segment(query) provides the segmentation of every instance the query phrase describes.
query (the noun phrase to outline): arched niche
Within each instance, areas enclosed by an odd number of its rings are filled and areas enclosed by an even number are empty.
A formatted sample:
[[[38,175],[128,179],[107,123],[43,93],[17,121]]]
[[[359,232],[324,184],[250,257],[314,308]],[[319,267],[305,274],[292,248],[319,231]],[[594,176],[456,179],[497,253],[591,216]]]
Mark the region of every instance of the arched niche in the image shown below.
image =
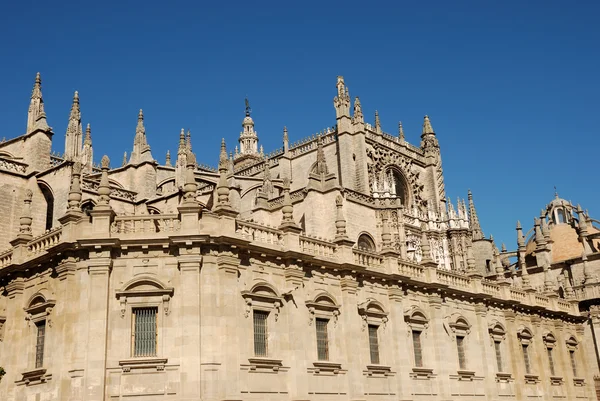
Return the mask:
[[[41,191],[46,203],[45,224],[45,230],[49,230],[53,227],[54,199],[54,195],[50,186],[46,183],[42,181],[38,181],[38,185]]]

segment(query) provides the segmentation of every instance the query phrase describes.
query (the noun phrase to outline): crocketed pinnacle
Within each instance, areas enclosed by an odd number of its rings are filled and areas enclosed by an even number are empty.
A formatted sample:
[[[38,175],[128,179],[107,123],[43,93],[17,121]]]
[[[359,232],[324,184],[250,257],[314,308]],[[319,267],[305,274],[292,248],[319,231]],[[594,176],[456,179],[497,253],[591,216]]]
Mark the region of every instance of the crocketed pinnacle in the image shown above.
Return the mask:
[[[228,159],[227,155],[225,139],[223,137],[222,139],[220,149],[219,161],[218,168],[220,172],[222,171],[227,172],[228,170]]]
[[[379,114],[377,110],[375,112],[375,128],[377,132],[381,132],[381,126]]]
[[[192,151],[191,133],[191,132],[188,128],[186,139],[186,144],[187,150]]]
[[[358,123],[363,123],[364,121],[364,115],[363,117],[362,107],[358,95],[355,99],[354,105],[353,122]]]
[[[144,110],[140,109],[138,115],[138,119],[137,123],[133,149],[130,160],[134,164],[146,161],[154,161],[150,152],[150,147],[147,142],[145,129],[144,122],[144,116],[143,111]]]
[[[180,132],[179,140],[178,155],[185,155],[186,153],[186,143],[185,132],[183,128],[182,128]]]
[[[79,157],[82,145],[82,138],[83,134],[82,129],[80,105],[78,92],[75,90],[73,99],[67,128],[65,138],[65,159],[69,160],[73,160]]]
[[[484,237],[478,218],[475,207],[471,190],[469,188],[468,192],[469,212],[469,216],[471,228],[473,232],[473,239],[476,240],[483,239]]]
[[[435,134],[435,133],[431,125],[430,119],[429,119],[428,115],[425,115],[424,120],[422,131],[422,135],[431,134]]]
[[[399,121],[398,128],[398,135],[400,140],[403,141],[405,140],[405,135],[403,130],[403,126],[401,121]]]
[[[89,123],[88,123],[86,127],[84,143],[84,145],[90,145],[92,144],[91,133],[91,127]]]

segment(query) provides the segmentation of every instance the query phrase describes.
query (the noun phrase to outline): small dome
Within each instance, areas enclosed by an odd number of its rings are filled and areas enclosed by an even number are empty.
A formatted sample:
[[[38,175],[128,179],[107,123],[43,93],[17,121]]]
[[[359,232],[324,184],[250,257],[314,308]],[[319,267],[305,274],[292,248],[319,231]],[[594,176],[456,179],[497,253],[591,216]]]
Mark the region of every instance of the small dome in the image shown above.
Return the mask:
[[[243,125],[254,125],[254,121],[253,120],[250,116],[246,116],[243,121]]]

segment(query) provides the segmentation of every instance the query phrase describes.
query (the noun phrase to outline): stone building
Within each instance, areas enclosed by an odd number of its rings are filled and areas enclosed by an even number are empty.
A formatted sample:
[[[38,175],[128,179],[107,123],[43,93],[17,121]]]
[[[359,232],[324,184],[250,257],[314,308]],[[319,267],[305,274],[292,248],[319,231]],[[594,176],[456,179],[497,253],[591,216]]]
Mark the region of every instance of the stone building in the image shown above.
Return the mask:
[[[425,116],[419,147],[406,143],[401,123],[395,136],[382,131],[378,113],[373,124],[366,123],[358,96],[353,102],[343,78],[338,76],[334,101],[335,125],[292,144],[284,127],[282,148],[265,155],[247,102],[238,145],[229,155],[223,140],[216,170],[196,162],[190,134],[181,130],[177,152],[162,165],[153,158],[140,109],[131,152],[118,167],[104,155],[99,166],[94,163],[91,126],[83,127],[78,93],[74,96],[62,156],[51,152],[54,133],[46,121],[39,73],[31,97],[25,134],[0,143],[0,364],[7,372],[0,382],[1,400],[391,400],[595,400],[594,377],[598,372],[597,332],[600,328],[598,224],[583,209],[557,197],[543,211],[527,234],[517,226],[517,250],[498,249],[491,237],[484,237],[471,194],[454,204],[446,196],[439,143],[429,118]]]

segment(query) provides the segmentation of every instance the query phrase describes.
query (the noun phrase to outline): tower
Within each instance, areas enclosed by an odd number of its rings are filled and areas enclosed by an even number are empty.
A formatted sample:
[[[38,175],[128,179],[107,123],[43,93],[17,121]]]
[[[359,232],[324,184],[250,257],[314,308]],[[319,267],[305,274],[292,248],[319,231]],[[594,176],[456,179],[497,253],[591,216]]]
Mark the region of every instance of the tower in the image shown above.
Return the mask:
[[[254,129],[254,122],[251,116],[251,109],[247,97],[245,100],[245,117],[242,123],[242,130],[239,139],[239,153],[236,154],[236,163],[249,159],[256,159],[261,158],[258,149],[258,136]]]

